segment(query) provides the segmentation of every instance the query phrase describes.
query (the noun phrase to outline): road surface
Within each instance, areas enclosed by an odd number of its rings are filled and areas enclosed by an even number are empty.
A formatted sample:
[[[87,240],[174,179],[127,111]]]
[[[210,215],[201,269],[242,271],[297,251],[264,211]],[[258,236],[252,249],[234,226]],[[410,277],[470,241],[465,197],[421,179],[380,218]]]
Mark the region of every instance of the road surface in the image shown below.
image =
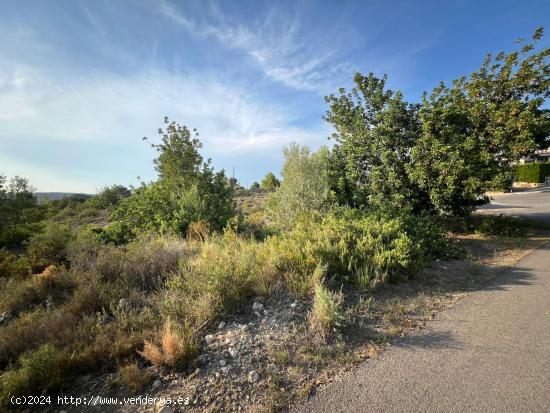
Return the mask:
[[[520,261],[517,267],[502,274],[487,284],[483,290],[471,293],[452,308],[441,313],[436,320],[429,323],[426,330],[414,333],[401,339],[376,359],[367,361],[338,381],[322,389],[308,402],[295,408],[296,412],[528,412],[550,412],[550,245],[546,244]],[[531,199],[505,195],[503,202]]]
[[[491,196],[492,200],[491,204],[481,207],[478,213],[504,214],[543,221],[550,224],[550,188],[545,188],[536,190],[530,191],[501,194]]]

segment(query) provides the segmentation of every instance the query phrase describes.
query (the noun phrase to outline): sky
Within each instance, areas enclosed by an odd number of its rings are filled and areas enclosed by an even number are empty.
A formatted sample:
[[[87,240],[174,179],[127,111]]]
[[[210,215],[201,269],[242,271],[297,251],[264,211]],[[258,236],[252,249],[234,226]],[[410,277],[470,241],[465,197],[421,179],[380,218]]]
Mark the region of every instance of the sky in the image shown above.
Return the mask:
[[[293,141],[315,148],[329,143],[331,128],[322,118],[327,109],[324,96],[352,86],[354,73],[388,74],[388,87],[403,91],[407,100],[418,101],[423,91],[477,69],[486,53],[512,50],[518,37],[529,38],[537,26],[550,27],[550,4],[549,0],[447,1],[262,1],[90,0],[52,0],[48,1],[0,0],[0,174],[25,176],[37,190],[94,193],[109,184],[134,185],[157,178],[152,163],[156,153],[141,138],[147,135],[154,143],[165,116],[200,132],[204,158],[212,158],[215,169],[224,169],[247,187],[270,171],[279,174],[283,162],[281,148]],[[542,40],[542,46],[550,46],[550,33]]]

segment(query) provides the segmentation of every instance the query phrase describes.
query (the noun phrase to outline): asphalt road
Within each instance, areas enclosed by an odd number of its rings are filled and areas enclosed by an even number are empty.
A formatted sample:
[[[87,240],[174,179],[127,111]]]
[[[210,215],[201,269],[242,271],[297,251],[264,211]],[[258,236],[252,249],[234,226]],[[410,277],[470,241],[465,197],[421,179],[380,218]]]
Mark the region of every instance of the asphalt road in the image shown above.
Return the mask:
[[[491,196],[492,199],[491,204],[481,207],[478,211],[480,213],[503,214],[544,221],[550,224],[550,188],[539,189],[539,190],[501,194]]]
[[[367,361],[338,381],[322,389],[308,402],[295,408],[296,412],[528,412],[550,412],[550,245],[546,244],[520,261],[516,268],[503,273],[487,284],[483,290],[474,292],[458,302],[453,308],[443,312],[423,330],[401,339],[376,359]],[[520,199],[511,195],[504,200]]]

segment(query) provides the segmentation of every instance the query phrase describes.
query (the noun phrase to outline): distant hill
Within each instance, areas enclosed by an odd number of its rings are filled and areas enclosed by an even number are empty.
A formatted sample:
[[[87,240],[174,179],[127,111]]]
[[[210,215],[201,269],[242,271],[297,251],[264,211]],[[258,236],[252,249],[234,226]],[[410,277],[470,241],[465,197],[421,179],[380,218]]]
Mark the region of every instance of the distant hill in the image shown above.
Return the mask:
[[[51,200],[49,201],[59,200],[67,197],[79,200],[85,200],[91,197],[93,195],[81,193],[55,192],[36,192],[35,195],[39,203],[40,202],[46,199]]]

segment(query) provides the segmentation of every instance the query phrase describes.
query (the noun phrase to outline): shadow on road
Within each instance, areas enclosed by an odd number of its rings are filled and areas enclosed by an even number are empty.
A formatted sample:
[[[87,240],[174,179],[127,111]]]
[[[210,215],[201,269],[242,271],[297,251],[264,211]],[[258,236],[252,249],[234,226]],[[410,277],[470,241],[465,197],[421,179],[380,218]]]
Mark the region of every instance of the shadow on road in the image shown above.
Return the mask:
[[[528,209],[530,208],[526,206],[514,205],[494,204],[488,204],[481,207],[480,210],[495,210],[504,209]]]
[[[461,344],[453,335],[452,331],[434,332],[423,329],[425,322],[431,318],[435,312],[442,310],[464,293],[475,291],[492,291],[507,290],[513,285],[532,285],[534,276],[532,270],[524,267],[511,267],[503,263],[495,265],[480,265],[464,260],[437,262],[422,275],[411,281],[383,286],[372,295],[374,303],[365,322],[347,327],[347,344],[351,346],[360,345],[369,340],[380,343],[391,341],[394,346],[405,347],[461,349]],[[484,248],[490,251],[493,246],[473,244],[473,248],[482,254]],[[550,244],[546,243],[539,249],[550,250]],[[473,240],[474,243],[483,244],[485,240]],[[361,294],[356,294],[356,302],[360,301]],[[529,248],[529,241],[525,241],[525,248]],[[355,305],[352,301],[347,305]],[[373,329],[373,325],[378,327]]]

